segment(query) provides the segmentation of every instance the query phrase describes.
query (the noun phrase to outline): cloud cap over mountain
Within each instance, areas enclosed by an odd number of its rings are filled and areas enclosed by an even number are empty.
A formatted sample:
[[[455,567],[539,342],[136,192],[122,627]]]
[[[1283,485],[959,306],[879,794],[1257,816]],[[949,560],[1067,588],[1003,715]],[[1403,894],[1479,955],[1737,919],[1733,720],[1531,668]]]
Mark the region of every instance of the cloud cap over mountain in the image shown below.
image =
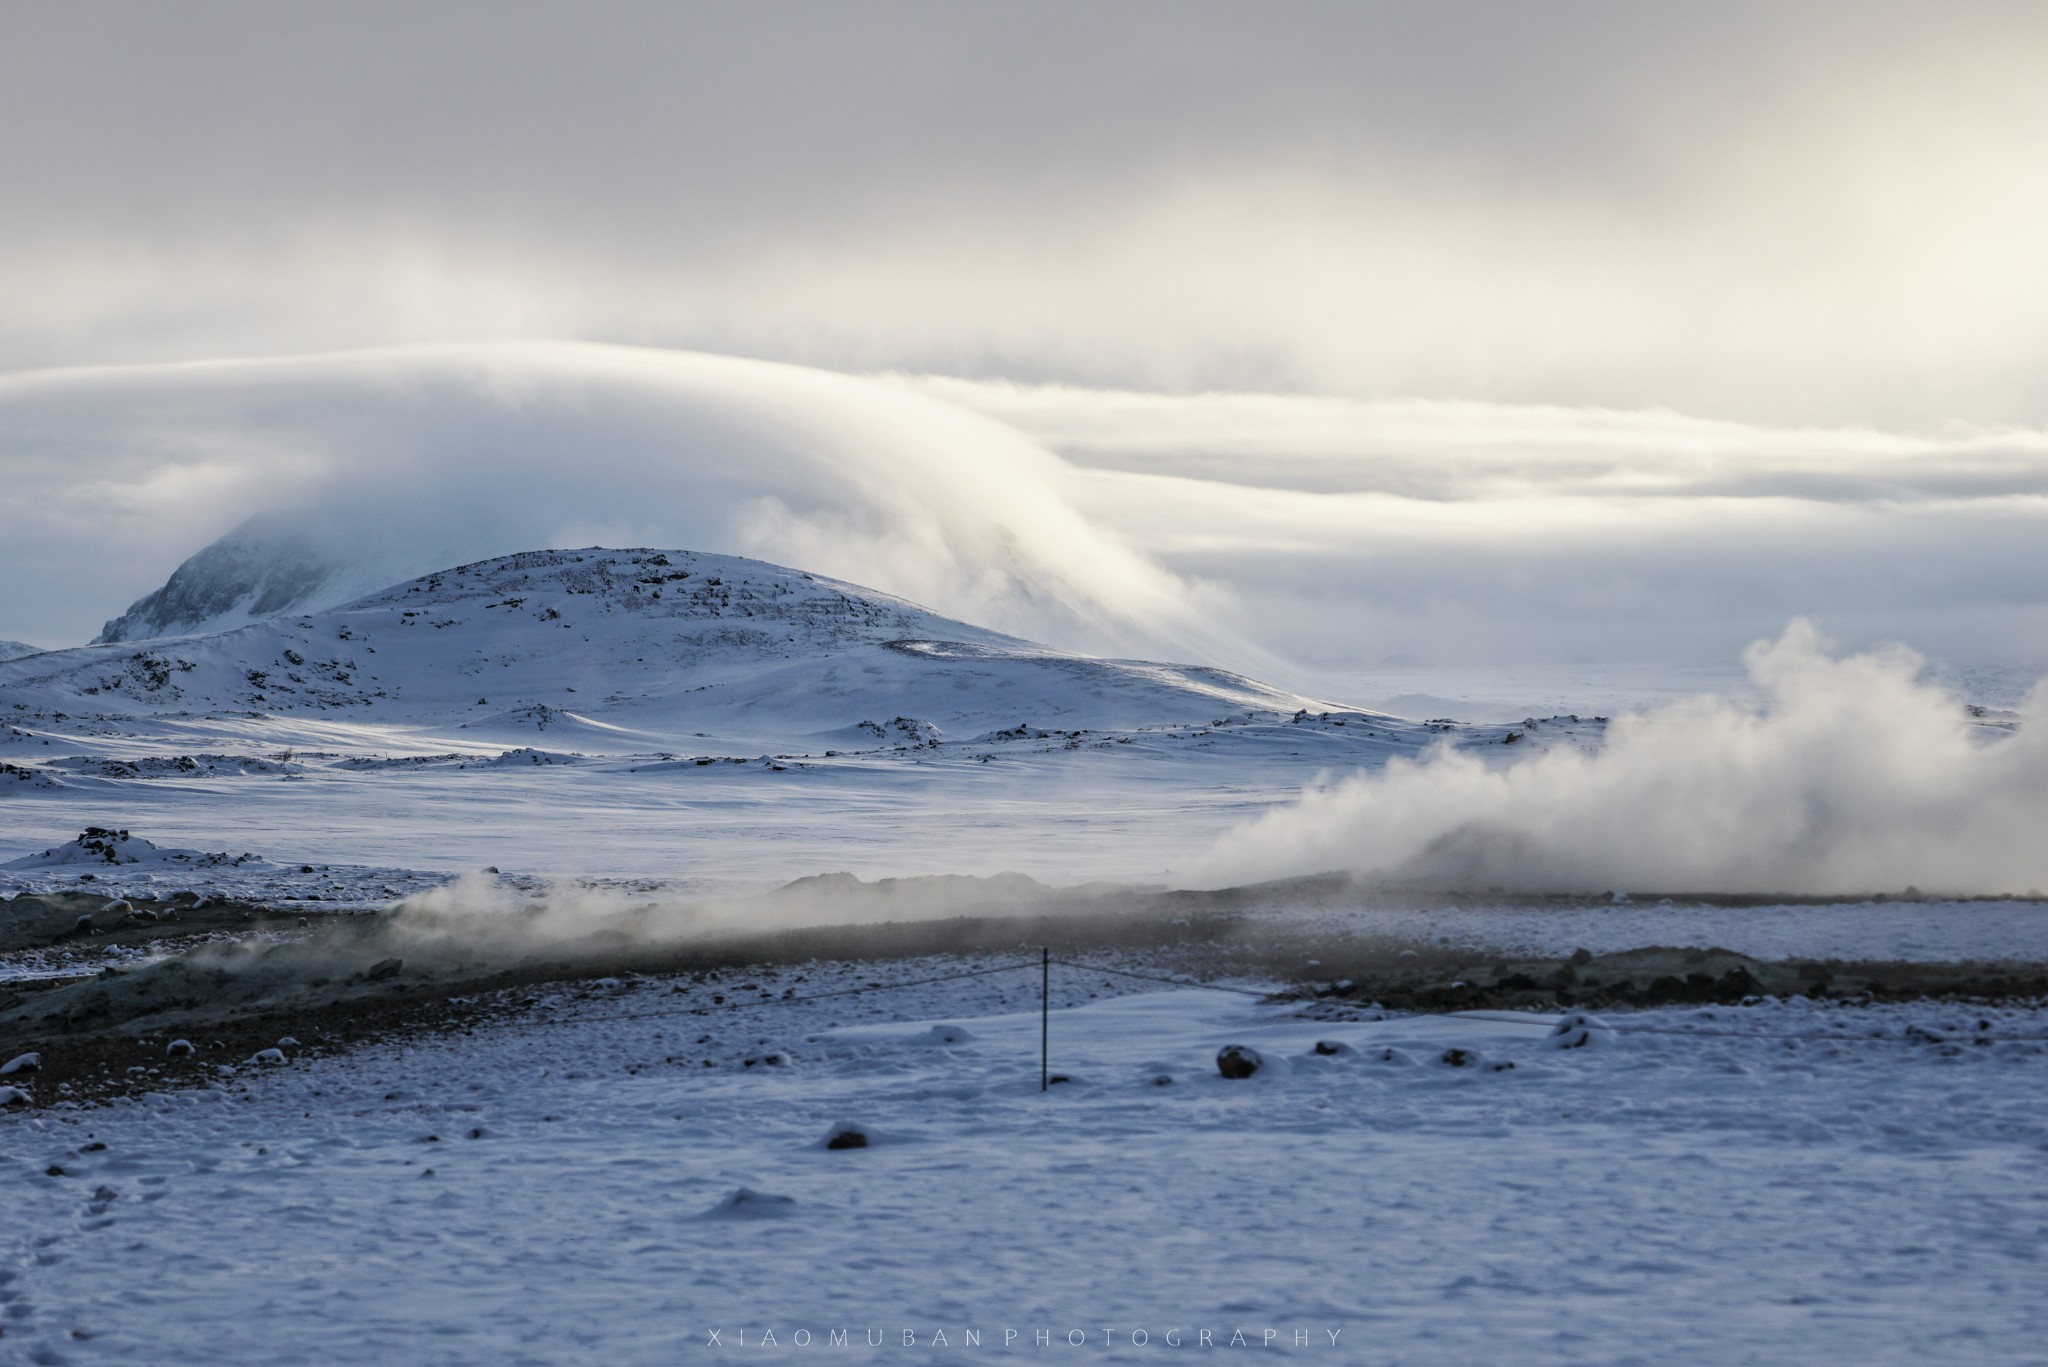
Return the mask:
[[[544,546],[660,544],[750,554],[874,585],[962,618],[1065,644],[1176,640],[1210,645],[1181,584],[1072,509],[1057,492],[1060,461],[1011,429],[951,405],[854,378],[763,362],[592,345],[520,343],[411,349],[287,360],[46,372],[0,379],[21,514],[3,555],[10,578],[30,583],[42,565],[71,567],[22,618],[23,632],[74,640],[203,542],[257,513],[253,541],[289,558],[290,607],[326,606],[445,565]],[[236,603],[213,601],[207,624],[232,625]]]

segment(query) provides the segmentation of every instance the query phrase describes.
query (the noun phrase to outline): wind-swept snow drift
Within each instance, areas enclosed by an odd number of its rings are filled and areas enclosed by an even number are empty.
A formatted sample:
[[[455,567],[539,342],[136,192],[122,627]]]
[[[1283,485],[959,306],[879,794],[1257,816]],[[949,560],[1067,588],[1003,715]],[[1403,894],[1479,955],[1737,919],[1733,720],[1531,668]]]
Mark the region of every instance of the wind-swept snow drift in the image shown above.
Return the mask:
[[[1615,720],[1601,749],[1555,748],[1505,768],[1449,746],[1323,787],[1228,834],[1191,878],[1205,886],[1342,868],[1430,886],[1571,891],[1622,890],[1852,894],[1917,888],[1958,895],[2048,889],[2048,688],[2036,688],[2023,712],[2005,718],[1975,715],[1942,689],[1922,681],[1921,659],[1903,650],[1833,659],[1803,621],[1773,643],[1753,645],[1745,661],[1768,701],[1757,710],[1706,697]]]

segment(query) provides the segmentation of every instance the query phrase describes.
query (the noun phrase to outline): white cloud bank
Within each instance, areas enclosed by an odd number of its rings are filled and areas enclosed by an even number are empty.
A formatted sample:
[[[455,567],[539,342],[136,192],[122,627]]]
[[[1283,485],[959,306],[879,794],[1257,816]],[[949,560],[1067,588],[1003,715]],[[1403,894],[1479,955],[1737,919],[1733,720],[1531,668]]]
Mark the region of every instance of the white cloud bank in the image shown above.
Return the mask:
[[[1917,888],[1930,893],[1990,894],[2048,889],[2048,688],[2034,689],[2015,734],[1976,724],[1952,695],[1921,680],[1919,658],[1903,650],[1833,658],[1809,625],[1796,622],[1777,642],[1753,645],[1745,660],[1766,701],[1753,709],[1706,696],[1616,720],[1597,754],[1560,747],[1503,768],[1451,747],[1324,786],[1230,833],[1185,881],[1207,887],[1340,869],[1438,887],[1535,891],[1772,892],[1851,895]]]
[[[1900,639],[1954,660],[2041,660],[2048,651],[2048,428],[1949,424],[1923,430],[1737,423],[1657,410],[1242,393],[1173,395],[900,376],[894,382],[978,410],[1024,432],[1071,460],[1066,492],[1075,504],[1184,577],[1230,584],[1269,649],[1329,668],[1331,680],[1301,686],[1371,698],[1373,662],[1405,653],[1445,666],[1581,662],[1726,662],[1746,643],[1806,614],[1854,644]]]

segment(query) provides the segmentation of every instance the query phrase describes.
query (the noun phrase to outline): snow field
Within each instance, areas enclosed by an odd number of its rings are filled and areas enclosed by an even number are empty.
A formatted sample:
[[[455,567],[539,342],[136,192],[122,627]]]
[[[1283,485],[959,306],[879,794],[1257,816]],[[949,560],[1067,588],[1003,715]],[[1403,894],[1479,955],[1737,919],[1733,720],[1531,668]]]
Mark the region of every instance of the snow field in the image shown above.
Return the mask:
[[[1270,1352],[1347,1363],[2036,1362],[2046,1328],[2035,1253],[2048,1226],[2048,1021],[2039,1010],[1922,1004],[1857,1009],[1795,1002],[1607,1016],[1580,1049],[1557,1049],[1550,1017],[1315,1020],[1229,992],[1159,988],[1056,967],[1051,1066],[1072,1081],[1039,1093],[1036,969],[792,1005],[779,997],[995,966],[999,959],[733,973],[724,1010],[673,1015],[665,982],[629,980],[550,994],[520,1023],[233,1072],[215,1089],[0,1121],[0,1175],[13,1215],[0,1239],[0,1359],[29,1362],[656,1362],[768,1359],[892,1360],[978,1330],[982,1355],[1138,1362],[1198,1354],[1197,1332],[1280,1332]],[[1267,1061],[1243,1082],[1218,1076],[1216,1051],[1236,1042]],[[824,1147],[841,1121],[870,1135],[865,1149]]]

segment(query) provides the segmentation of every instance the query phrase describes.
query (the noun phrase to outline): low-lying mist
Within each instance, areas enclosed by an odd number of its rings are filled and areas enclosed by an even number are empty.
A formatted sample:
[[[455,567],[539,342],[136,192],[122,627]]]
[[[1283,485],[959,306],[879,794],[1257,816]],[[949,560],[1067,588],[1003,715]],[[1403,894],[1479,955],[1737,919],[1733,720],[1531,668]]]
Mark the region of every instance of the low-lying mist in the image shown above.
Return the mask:
[[[1955,895],[2019,893],[2048,887],[2048,686],[2036,686],[2016,718],[1980,718],[1943,687],[1927,681],[1921,658],[1902,648],[1835,658],[1810,624],[1797,620],[1776,641],[1753,644],[1744,660],[1764,700],[1754,707],[1706,696],[1615,719],[1600,750],[1550,749],[1509,764],[1446,743],[1413,760],[1311,787],[1299,800],[1231,830],[1181,881],[1210,887],[1344,870],[1416,887],[1575,892],[1614,890],[1851,895],[1916,889]]]
[[[1159,891],[1089,886],[1055,890],[1022,875],[925,877],[864,882],[847,873],[809,877],[757,897],[687,901],[568,881],[537,885],[477,873],[413,897],[378,915],[329,917],[308,933],[277,940],[246,919],[247,935],[198,945],[169,958],[25,997],[0,992],[0,1038],[157,1027],[368,1002],[424,1001],[454,993],[611,974],[700,972],[743,964],[1021,952],[1020,917],[1036,927],[1063,918],[1066,939],[1119,935],[1115,912],[1142,909]]]

